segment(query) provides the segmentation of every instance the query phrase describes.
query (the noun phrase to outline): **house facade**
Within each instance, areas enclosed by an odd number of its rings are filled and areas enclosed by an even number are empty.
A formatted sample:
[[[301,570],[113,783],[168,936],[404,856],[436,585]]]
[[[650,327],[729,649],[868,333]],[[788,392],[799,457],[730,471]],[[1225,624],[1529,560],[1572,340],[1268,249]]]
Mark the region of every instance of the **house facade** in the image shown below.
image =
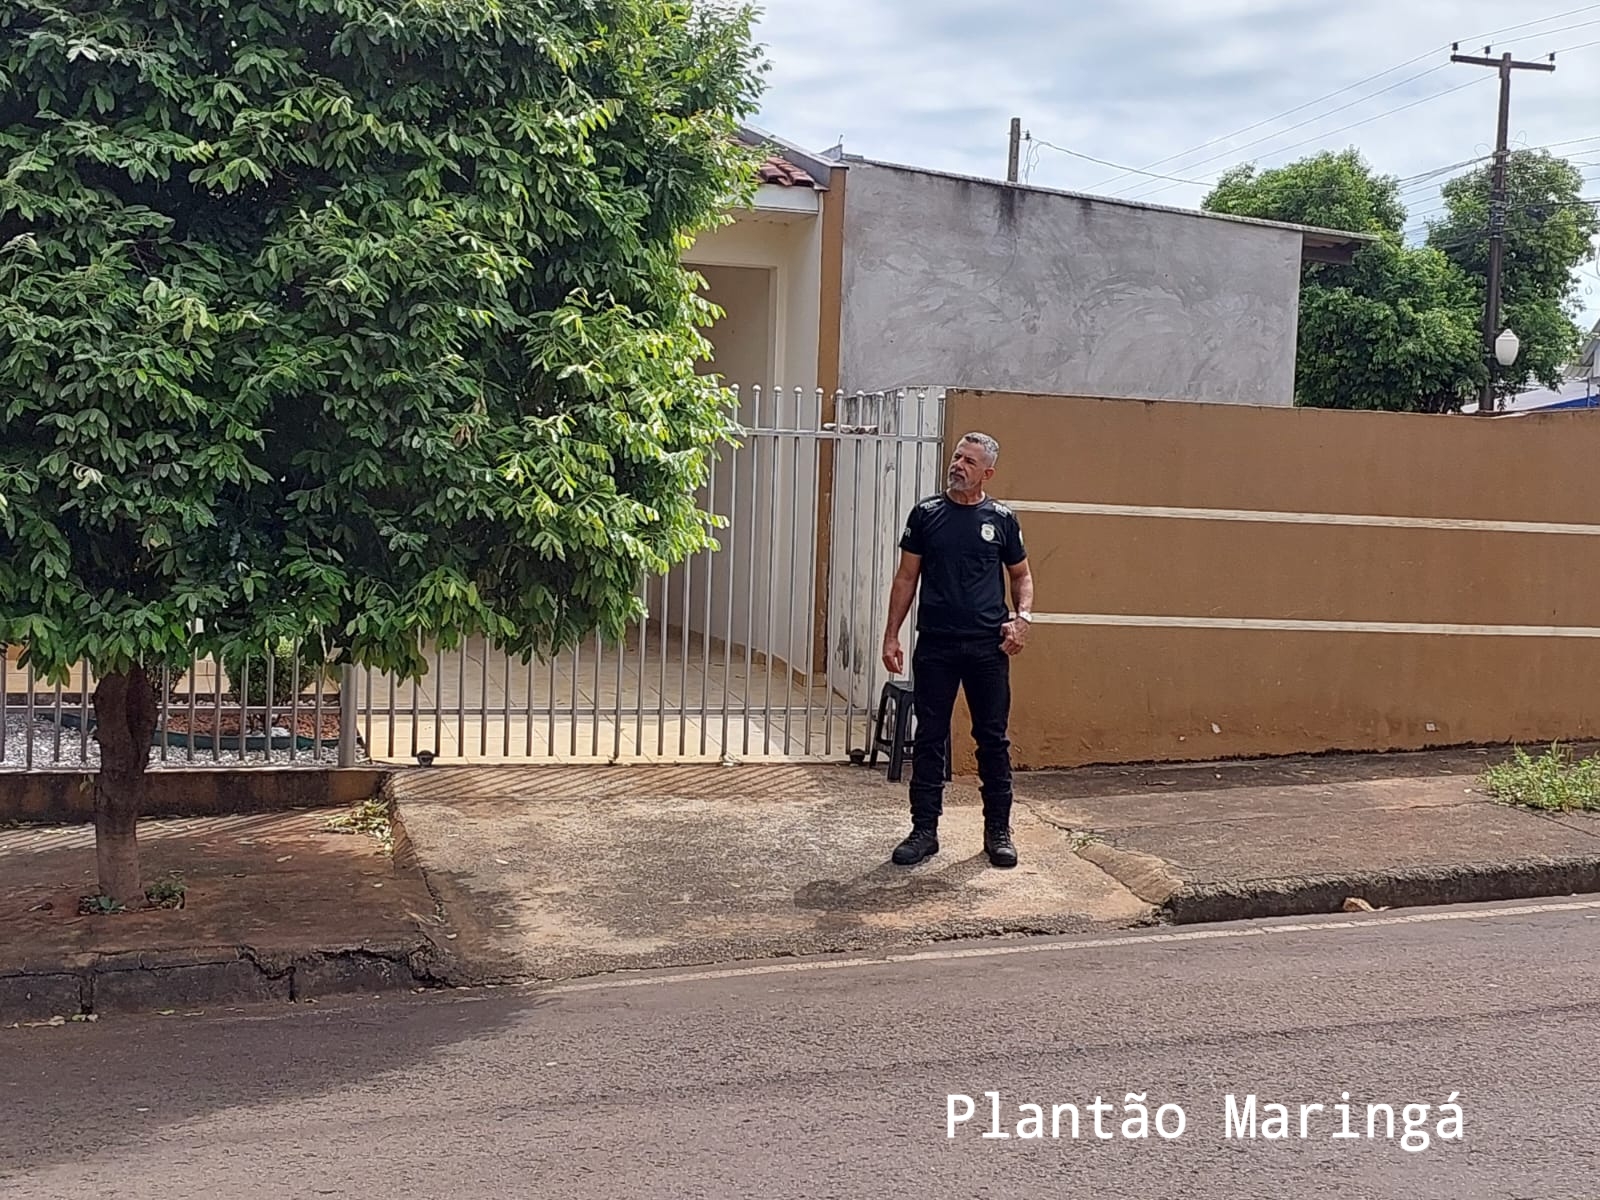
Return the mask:
[[[1338,232],[977,179],[833,153],[819,156],[752,129],[745,138],[769,151],[755,205],[696,243],[683,259],[706,275],[708,295],[728,313],[710,333],[717,353],[711,369],[731,383],[854,393],[920,386],[1032,391],[1056,394],[1292,406],[1301,268],[1308,261],[1347,261],[1367,238]]]
[[[906,507],[940,486],[946,390],[1279,406],[1293,405],[1300,280],[1306,261],[1348,261],[1366,239],[1336,232],[955,176],[830,152],[817,155],[759,130],[745,130],[744,140],[767,151],[753,203],[695,242],[683,260],[705,278],[705,295],[725,313],[709,332],[715,355],[703,368],[739,389],[743,444],[720,458],[700,504],[727,519],[719,554],[675,568],[659,591],[651,628],[662,643],[723,645],[799,688],[842,698],[847,718],[876,704],[883,605]]]

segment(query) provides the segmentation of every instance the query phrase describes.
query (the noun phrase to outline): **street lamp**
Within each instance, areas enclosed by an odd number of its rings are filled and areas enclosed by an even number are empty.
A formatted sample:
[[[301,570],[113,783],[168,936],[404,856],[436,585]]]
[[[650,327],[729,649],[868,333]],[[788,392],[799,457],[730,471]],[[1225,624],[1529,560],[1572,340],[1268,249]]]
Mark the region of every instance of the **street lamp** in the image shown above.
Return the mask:
[[[1503,330],[1492,343],[1493,361],[1488,363],[1488,372],[1480,397],[1477,411],[1482,414],[1492,414],[1498,410],[1499,404],[1495,391],[1496,363],[1503,369],[1510,368],[1515,362],[1520,351],[1520,339],[1508,328]],[[1486,340],[1491,326],[1487,326],[1483,334]]]

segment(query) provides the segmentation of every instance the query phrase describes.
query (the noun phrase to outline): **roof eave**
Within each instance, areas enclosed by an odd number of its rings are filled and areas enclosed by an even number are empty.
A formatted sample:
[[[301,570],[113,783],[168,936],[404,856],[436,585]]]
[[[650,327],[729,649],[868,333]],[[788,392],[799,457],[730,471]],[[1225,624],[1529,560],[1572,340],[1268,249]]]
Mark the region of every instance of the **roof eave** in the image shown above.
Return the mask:
[[[1321,227],[1155,203],[979,177],[853,155],[846,159],[861,164],[934,177],[955,179],[1001,188],[1009,188],[1134,209],[1255,226],[1300,234],[1307,261],[1349,262],[1362,247],[1380,241],[1380,235],[1343,231]]]
[[[1378,240],[1373,236],[1331,235],[1309,232],[1302,236],[1302,261],[1343,265],[1349,265],[1362,247]]]
[[[823,158],[765,130],[751,125],[741,125],[738,134],[740,141],[747,145],[773,150],[811,176],[817,188],[826,191],[831,172],[836,168],[844,169],[843,163]]]

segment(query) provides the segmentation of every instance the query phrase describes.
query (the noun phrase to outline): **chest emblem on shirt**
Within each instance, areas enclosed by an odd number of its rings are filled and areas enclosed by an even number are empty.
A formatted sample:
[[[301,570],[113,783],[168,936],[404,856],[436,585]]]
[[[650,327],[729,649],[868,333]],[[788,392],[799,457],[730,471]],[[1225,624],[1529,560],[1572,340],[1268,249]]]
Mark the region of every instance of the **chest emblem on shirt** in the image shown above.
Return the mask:
[[[997,535],[995,524],[986,521],[981,527],[980,532],[983,539],[987,542],[992,543],[996,541]]]

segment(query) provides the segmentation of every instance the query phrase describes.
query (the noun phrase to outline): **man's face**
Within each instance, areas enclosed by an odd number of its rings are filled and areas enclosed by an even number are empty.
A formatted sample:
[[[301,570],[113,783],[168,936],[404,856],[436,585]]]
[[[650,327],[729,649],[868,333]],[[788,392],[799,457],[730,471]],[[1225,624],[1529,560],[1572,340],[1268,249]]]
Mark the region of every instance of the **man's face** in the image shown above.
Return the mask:
[[[990,479],[995,472],[988,462],[986,453],[982,447],[974,443],[962,442],[955,449],[947,475],[948,485],[955,491],[975,491]]]

